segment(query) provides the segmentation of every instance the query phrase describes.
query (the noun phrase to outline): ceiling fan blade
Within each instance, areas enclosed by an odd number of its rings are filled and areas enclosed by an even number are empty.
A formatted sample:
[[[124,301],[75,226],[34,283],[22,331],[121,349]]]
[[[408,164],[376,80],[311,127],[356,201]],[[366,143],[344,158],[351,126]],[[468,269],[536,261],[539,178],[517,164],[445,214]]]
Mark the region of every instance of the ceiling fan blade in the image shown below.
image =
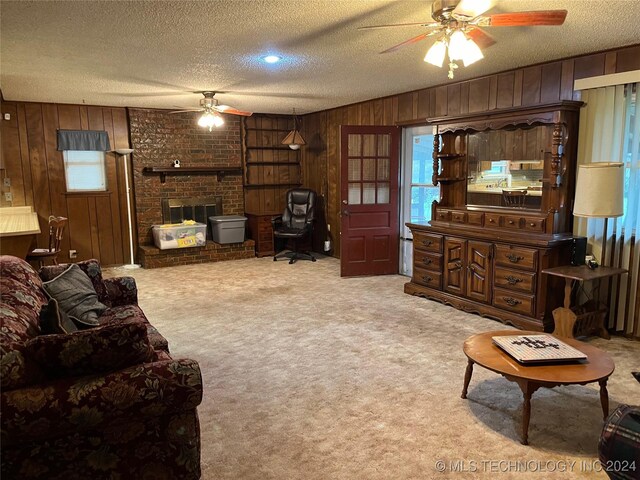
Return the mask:
[[[391,28],[397,27],[414,26],[422,26],[430,28],[442,26],[440,23],[431,23],[419,22],[417,23],[393,24],[379,25],[359,27],[358,30],[376,29]]]
[[[513,26],[555,26],[563,24],[567,15],[567,10],[550,10],[546,11],[541,11],[519,12],[492,15],[480,18],[472,23],[479,26],[502,26],[506,27]]]
[[[452,16],[457,20],[464,21],[468,21],[479,16],[493,7],[495,3],[495,0],[461,0],[452,12]]]
[[[405,46],[413,44],[424,39],[429,36],[429,33],[422,33],[422,34],[407,40],[388,49],[381,52],[380,51],[381,54],[388,53],[395,51]]]
[[[467,36],[473,40],[481,49],[484,49],[490,47],[496,43],[496,42],[491,36],[481,29],[476,27],[466,32]]]
[[[193,112],[200,112],[205,110],[203,109],[179,109],[181,110],[177,110],[168,112],[170,114],[184,113]]]
[[[220,113],[237,115],[244,116],[251,116],[253,112],[242,111],[226,105],[217,105],[212,108]]]

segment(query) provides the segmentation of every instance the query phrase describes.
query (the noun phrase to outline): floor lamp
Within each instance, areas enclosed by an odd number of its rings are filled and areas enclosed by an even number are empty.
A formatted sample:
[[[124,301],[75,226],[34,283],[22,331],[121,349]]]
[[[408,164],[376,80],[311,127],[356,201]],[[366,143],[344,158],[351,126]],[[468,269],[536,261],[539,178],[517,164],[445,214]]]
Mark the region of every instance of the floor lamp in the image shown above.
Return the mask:
[[[131,209],[130,190],[128,168],[128,161],[127,156],[133,152],[133,149],[127,148],[115,149],[115,152],[123,157],[124,165],[124,171],[126,191],[128,225],[129,235],[130,259],[130,263],[122,266],[124,268],[131,269],[140,268],[140,265],[134,263],[135,257],[134,258],[133,238],[133,234],[131,214]]]
[[[593,163],[586,165],[581,165],[578,170],[573,215],[577,217],[594,218],[604,218],[604,226],[602,250],[600,264],[605,265],[606,259],[608,218],[623,216],[624,163]]]

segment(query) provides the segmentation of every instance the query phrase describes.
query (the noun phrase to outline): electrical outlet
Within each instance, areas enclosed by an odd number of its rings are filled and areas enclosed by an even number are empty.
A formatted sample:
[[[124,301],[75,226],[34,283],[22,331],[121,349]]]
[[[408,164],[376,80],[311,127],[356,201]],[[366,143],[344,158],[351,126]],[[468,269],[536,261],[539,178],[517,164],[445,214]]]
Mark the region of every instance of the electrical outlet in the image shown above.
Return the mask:
[[[327,224],[327,231],[331,232],[329,231],[331,231],[331,228],[330,224]]]
[[[11,181],[9,177],[5,177],[3,182],[5,187],[10,187],[11,185]]]
[[[4,115],[4,119],[6,120],[10,120],[11,119],[11,115],[9,113],[5,113]]]
[[[69,251],[69,258],[77,258],[77,250],[73,249]]]
[[[7,202],[11,202],[13,201],[13,197],[11,192],[5,192],[5,199]]]

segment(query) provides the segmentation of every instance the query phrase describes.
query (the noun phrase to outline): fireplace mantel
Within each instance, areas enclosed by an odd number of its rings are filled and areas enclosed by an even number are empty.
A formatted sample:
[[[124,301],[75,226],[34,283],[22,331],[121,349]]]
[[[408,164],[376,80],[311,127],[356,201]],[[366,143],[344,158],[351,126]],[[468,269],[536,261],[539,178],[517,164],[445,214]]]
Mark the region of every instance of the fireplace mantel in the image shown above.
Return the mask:
[[[159,175],[161,183],[165,183],[167,175],[216,175],[219,182],[227,175],[242,175],[242,167],[143,167],[143,174],[148,175]]]

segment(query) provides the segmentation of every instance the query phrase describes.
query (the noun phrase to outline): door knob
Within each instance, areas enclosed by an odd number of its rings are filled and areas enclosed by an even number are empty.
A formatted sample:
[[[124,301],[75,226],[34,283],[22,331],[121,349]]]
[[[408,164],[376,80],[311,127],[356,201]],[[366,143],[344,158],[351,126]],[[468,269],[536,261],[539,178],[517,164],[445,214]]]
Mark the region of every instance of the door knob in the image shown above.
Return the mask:
[[[349,204],[347,203],[349,202],[345,199],[346,200],[342,200],[342,203],[345,205]]]

